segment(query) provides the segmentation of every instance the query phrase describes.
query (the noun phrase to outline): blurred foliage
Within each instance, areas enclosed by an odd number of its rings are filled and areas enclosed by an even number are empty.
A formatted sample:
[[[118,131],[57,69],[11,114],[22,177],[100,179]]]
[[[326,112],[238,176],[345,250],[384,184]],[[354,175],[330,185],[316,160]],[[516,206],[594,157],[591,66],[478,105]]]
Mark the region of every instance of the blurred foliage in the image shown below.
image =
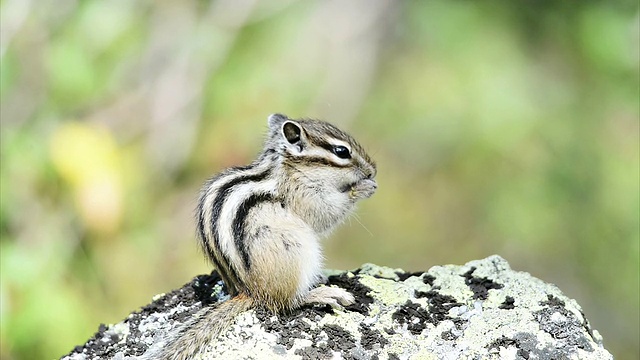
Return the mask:
[[[0,92],[2,124],[0,192],[1,274],[0,291],[1,359],[57,358],[88,338],[101,322],[115,323],[156,294],[178,286],[193,276],[210,270],[195,246],[192,214],[199,187],[207,177],[227,166],[247,163],[259,152],[268,114],[279,111],[294,117],[320,117],[347,128],[369,149],[379,166],[379,192],[326,243],[328,267],[353,268],[365,262],[423,271],[436,264],[460,263],[497,253],[508,259],[513,267],[558,285],[568,296],[576,298],[617,359],[638,359],[640,198],[639,183],[639,15],[637,2],[353,1],[143,1],[5,0],[1,1]]]

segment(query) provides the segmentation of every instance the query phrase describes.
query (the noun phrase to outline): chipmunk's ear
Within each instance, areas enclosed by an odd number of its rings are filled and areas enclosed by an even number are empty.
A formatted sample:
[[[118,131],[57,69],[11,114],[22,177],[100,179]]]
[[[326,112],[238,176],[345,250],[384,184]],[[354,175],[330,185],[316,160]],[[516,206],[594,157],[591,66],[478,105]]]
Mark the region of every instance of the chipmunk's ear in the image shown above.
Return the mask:
[[[268,119],[268,124],[270,132],[270,137],[278,142],[283,140],[287,147],[300,154],[304,148],[305,135],[301,125],[297,121],[289,119],[286,115],[276,113],[269,116]]]
[[[292,144],[296,144],[300,142],[302,130],[298,124],[292,121],[286,121],[282,126],[282,132],[284,136],[288,143]]]
[[[287,143],[297,150],[297,152],[302,152],[303,148],[304,148],[303,143],[303,131],[300,125],[296,121],[286,120],[282,125],[282,134],[285,139]]]
[[[273,131],[279,131],[279,130],[282,126],[282,125],[285,121],[289,120],[287,116],[282,114],[274,113],[276,114],[271,114],[268,118],[268,125],[270,130]]]

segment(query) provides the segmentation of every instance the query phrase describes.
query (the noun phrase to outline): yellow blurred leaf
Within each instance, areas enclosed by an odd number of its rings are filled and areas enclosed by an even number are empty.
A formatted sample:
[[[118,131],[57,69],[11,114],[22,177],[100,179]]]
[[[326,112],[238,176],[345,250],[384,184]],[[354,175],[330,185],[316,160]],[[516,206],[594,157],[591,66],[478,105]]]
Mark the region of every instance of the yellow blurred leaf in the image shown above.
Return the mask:
[[[123,192],[118,147],[109,131],[89,123],[69,122],[63,124],[55,130],[52,136],[50,146],[50,152],[54,166],[63,179],[71,185],[80,215],[88,228],[101,233],[110,233],[118,228],[122,215],[122,204]]]

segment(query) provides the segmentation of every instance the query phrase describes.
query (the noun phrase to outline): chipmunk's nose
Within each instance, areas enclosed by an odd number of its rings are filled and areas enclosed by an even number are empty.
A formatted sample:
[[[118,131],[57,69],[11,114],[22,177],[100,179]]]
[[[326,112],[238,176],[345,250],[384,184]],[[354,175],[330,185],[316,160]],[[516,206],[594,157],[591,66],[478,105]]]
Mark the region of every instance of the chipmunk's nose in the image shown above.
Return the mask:
[[[376,175],[376,171],[377,170],[373,169],[369,171],[364,175],[366,175],[366,179],[370,179],[373,180]]]

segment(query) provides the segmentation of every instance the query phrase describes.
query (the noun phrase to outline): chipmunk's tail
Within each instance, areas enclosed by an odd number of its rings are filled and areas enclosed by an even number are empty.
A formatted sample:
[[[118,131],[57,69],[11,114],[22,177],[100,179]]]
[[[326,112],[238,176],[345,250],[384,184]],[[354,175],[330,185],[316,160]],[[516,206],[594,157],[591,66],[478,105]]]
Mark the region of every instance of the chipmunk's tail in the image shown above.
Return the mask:
[[[254,301],[248,297],[241,294],[215,307],[206,307],[200,310],[194,317],[183,324],[164,341],[164,346],[160,348],[151,347],[140,359],[147,360],[186,360],[191,359],[203,350],[205,346],[212,343],[231,323],[237,315],[254,307]]]

